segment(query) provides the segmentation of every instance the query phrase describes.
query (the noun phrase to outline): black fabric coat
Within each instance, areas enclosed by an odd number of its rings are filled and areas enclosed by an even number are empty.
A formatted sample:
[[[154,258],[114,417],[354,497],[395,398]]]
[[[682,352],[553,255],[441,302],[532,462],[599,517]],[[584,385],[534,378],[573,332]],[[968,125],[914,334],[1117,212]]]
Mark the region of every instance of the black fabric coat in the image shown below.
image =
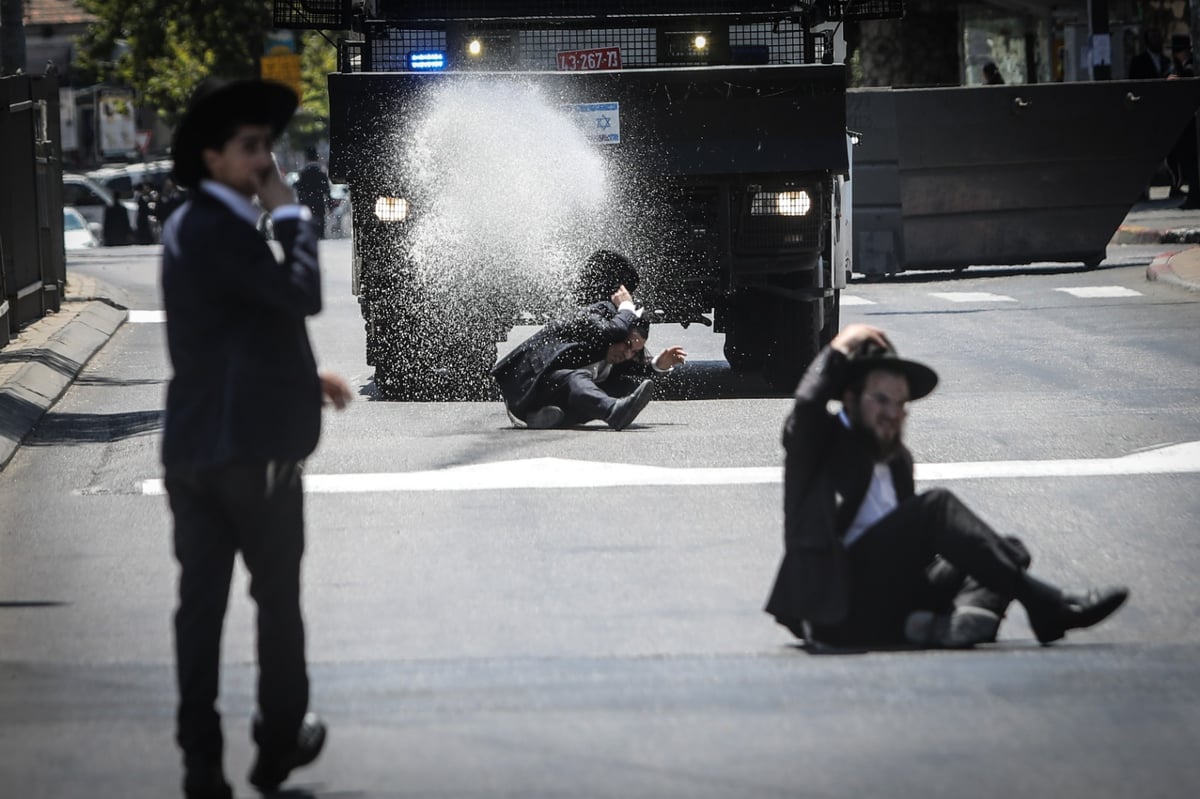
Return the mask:
[[[552,321],[512,350],[493,367],[492,373],[510,410],[521,416],[538,408],[537,391],[540,381],[552,370],[581,368],[605,359],[609,347],[628,338],[638,317],[631,310],[619,310],[611,301],[600,301],[579,314],[567,319]],[[612,367],[612,377],[634,373],[648,374],[651,368],[643,350],[633,360]]]
[[[831,399],[841,400],[847,381],[845,354],[826,346],[811,363],[797,389],[793,408],[786,421],[782,437],[785,450],[784,496],[784,530],[785,554],[765,610],[785,624],[806,620],[823,625],[835,625],[843,621],[848,611],[850,591],[846,552],[841,539],[854,519],[870,485],[874,466],[873,458],[851,431],[826,406]],[[902,447],[889,463],[899,503],[913,496],[915,487],[912,455]]]
[[[320,382],[304,319],[321,310],[321,288],[315,227],[297,218],[278,220],[273,230],[285,253],[281,264],[257,230],[214,197],[199,189],[170,219],[163,233],[162,289],[167,320],[168,347],[174,371],[168,390],[162,455],[165,466],[201,467],[275,460],[300,460],[310,454],[318,442],[321,408]]]

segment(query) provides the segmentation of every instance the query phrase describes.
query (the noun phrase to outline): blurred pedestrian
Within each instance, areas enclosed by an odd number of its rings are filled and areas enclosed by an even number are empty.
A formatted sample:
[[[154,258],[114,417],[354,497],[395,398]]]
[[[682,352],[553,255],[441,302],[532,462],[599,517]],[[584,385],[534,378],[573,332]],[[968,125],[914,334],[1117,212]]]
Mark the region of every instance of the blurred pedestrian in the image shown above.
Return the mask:
[[[319,237],[324,238],[325,217],[331,201],[331,187],[327,174],[321,166],[316,148],[308,147],[305,152],[306,164],[300,171],[294,187],[301,203],[308,207],[317,226]]]
[[[151,244],[155,242],[154,228],[155,198],[151,188],[148,184],[143,182],[136,186],[135,194],[137,206],[136,217],[136,228],[135,239],[138,244]]]
[[[1130,62],[1129,79],[1154,79],[1166,77],[1170,70],[1172,64],[1163,51],[1163,36],[1160,30],[1153,28],[1147,28],[1142,32],[1143,48]]]
[[[179,188],[175,181],[168,177],[164,180],[163,185],[156,204],[156,214],[160,228],[164,228],[169,218],[183,203],[186,199],[186,193]]]
[[[112,192],[112,201],[105,207],[102,226],[105,246],[124,246],[132,243],[133,233],[128,211],[122,202],[122,192],[117,189]]]
[[[1200,209],[1200,157],[1196,118],[1192,115],[1171,152],[1168,162],[1172,167],[1173,178],[1172,197],[1183,194],[1183,185],[1187,186],[1186,198],[1180,207],[1186,209]],[[1183,33],[1171,36],[1172,64],[1169,78],[1176,79],[1196,77],[1191,38]]]
[[[982,71],[985,85],[1003,85],[1005,82],[996,64],[989,61],[983,66]]]
[[[174,520],[174,552],[180,566],[175,632],[178,690],[177,741],[184,755],[184,795],[190,799],[232,799],[222,766],[223,736],[217,707],[221,634],[235,558],[240,553],[250,576],[250,592],[257,606],[258,710],[251,727],[258,750],[248,780],[262,792],[273,792],[294,769],[316,759],[327,735],[322,721],[308,711],[309,689],[300,598],[301,561],[304,548],[302,464],[318,443],[323,401],[342,409],[351,397],[348,385],[336,375],[318,372],[306,328],[306,318],[321,310],[321,283],[315,232],[280,174],[270,149],[297,106],[296,94],[281,84],[251,80],[231,82],[209,79],[197,88],[174,138],[174,176],[193,196],[171,216],[163,236],[162,282],[169,353],[174,372],[168,388],[162,450],[166,487]],[[256,228],[259,212],[254,199],[270,216],[283,255],[278,259]]]
[[[1024,606],[1036,639],[1044,645],[1063,638],[1067,631],[1097,624],[1123,604],[1129,592],[1123,587],[1068,592],[1029,575],[1030,555],[1018,538],[1000,536],[952,493],[941,488],[915,494],[913,457],[902,441],[909,403],[931,393],[939,379],[925,364],[901,359],[883,331],[860,323],[843,329],[809,366],[795,394],[794,405],[784,425],[784,557],[765,610],[800,638],[813,642],[847,646],[910,645],[961,648],[994,641],[1005,612],[1014,598]]]

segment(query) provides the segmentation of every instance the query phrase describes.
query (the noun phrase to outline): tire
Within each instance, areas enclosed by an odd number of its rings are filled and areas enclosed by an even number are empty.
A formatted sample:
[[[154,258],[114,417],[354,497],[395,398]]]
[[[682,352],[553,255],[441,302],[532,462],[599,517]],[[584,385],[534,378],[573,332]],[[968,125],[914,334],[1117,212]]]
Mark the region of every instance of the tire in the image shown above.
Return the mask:
[[[840,330],[840,290],[834,289],[832,296],[824,299],[824,323],[820,336],[820,346],[827,345]]]
[[[733,370],[740,372],[761,370],[764,361],[767,342],[767,334],[762,315],[763,296],[756,293],[743,292],[736,297],[736,303],[730,307],[726,327],[724,350],[725,357]]]
[[[794,390],[808,365],[820,349],[821,330],[817,310],[822,299],[802,300],[774,297],[768,305],[769,317],[767,321],[770,332],[762,373],[765,380],[773,390],[790,393]]]
[[[496,345],[490,329],[477,333],[431,324],[427,318],[422,321],[409,317],[400,319],[394,328],[400,335],[393,337],[393,346],[384,348],[376,363],[376,387],[383,398],[410,401],[482,401],[498,397],[490,372],[496,360]]]

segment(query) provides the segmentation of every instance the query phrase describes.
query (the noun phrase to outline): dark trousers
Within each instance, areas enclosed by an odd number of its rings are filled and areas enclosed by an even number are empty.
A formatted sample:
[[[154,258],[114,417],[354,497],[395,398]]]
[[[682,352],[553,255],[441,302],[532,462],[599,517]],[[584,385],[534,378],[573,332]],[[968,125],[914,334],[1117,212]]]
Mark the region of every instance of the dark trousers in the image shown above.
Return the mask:
[[[870,528],[848,548],[850,584],[850,610],[844,623],[814,629],[816,639],[838,644],[886,644],[903,643],[906,617],[915,610],[947,611],[958,605],[981,607],[1002,615],[1019,590],[1032,558],[1017,538],[1000,536],[947,489],[935,489],[910,498]]]
[[[179,697],[176,740],[187,757],[220,759],[223,743],[217,708],[222,629],[236,554],[240,552],[250,576],[250,593],[257,606],[258,690],[259,719],[254,737],[262,749],[292,749],[309,700],[304,630],[300,604],[300,572],[304,543],[300,464],[289,462],[232,465],[204,470],[167,469],[165,483],[174,517],[174,548],[180,566],[179,602],[175,617],[175,640]]]
[[[555,405],[563,409],[565,416],[564,425],[582,424],[589,421],[606,419],[616,401],[607,389],[610,382],[616,387],[623,387],[624,381],[610,380],[598,385],[589,371],[582,369],[557,369],[546,374],[538,388],[539,406]]]

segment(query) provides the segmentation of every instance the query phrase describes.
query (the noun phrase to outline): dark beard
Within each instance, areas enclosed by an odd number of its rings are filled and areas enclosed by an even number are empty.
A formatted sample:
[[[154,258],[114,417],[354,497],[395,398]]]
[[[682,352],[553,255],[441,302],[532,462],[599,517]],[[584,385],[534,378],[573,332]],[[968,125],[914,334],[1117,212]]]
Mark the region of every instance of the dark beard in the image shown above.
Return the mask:
[[[858,407],[854,405],[846,405],[845,410],[851,424],[850,431],[852,437],[874,462],[881,463],[890,461],[903,447],[902,429],[892,441],[884,443],[869,427],[862,423]]]

